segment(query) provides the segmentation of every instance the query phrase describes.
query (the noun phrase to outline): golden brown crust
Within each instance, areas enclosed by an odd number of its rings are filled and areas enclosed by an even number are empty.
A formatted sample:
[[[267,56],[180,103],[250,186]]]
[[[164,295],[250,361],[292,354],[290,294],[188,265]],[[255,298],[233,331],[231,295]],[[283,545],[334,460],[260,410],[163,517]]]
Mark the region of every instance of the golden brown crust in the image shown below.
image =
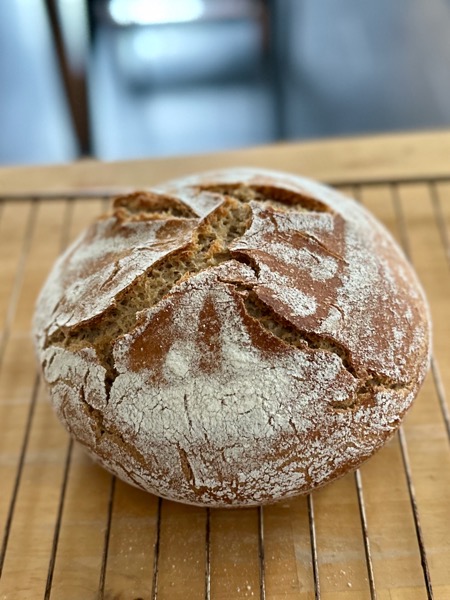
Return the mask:
[[[55,409],[72,434],[106,467],[134,485],[177,501],[220,506],[258,504],[309,491],[360,465],[394,433],[422,383],[429,361],[430,330],[427,306],[413,271],[388,233],[356,203],[327,188],[295,176],[255,170],[229,170],[171,182],[151,192],[140,192],[115,199],[112,214],[92,225],[57,263],[40,296],[35,319],[36,344]]]

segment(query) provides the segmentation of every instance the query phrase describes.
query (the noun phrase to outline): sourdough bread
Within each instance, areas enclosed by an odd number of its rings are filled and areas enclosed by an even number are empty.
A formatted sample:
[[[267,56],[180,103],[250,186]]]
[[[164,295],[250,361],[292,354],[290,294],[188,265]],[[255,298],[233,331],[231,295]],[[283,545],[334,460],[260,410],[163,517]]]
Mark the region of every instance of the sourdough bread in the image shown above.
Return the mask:
[[[420,388],[429,364],[430,326],[426,301],[415,274],[391,236],[362,206],[331,189],[294,175],[253,169],[236,169],[198,175],[115,199],[111,213],[91,225],[57,261],[38,299],[34,330],[39,360],[56,412],[71,434],[107,469],[132,484],[166,498],[198,505],[223,506],[257,505],[308,492],[359,466],[393,435]]]

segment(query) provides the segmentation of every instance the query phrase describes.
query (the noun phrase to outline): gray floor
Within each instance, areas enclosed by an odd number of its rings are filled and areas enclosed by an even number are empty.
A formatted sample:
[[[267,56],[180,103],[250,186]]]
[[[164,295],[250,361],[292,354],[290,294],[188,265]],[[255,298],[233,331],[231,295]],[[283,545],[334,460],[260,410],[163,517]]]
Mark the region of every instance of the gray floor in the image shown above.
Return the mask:
[[[215,83],[209,88],[152,89],[145,94],[137,94],[120,83],[120,75],[112,79],[100,61],[112,59],[106,40],[97,47],[99,61],[92,82],[96,150],[104,158],[117,158],[127,155],[152,155],[213,150],[265,142],[280,138],[299,139],[396,130],[409,130],[450,126],[450,2],[446,0],[381,0],[374,2],[355,0],[277,0],[276,5],[277,60],[276,79],[281,83],[275,104],[267,85],[226,86]],[[109,81],[108,107],[103,103],[99,77]],[[108,117],[115,127],[107,128]]]
[[[282,138],[297,139],[397,130],[450,127],[450,0],[273,0],[276,7],[277,63],[271,78],[266,75],[257,56],[258,35],[251,26],[246,40],[242,27],[230,40],[228,55],[222,38],[211,31],[211,42],[204,53],[206,70],[213,71],[214,59],[224,70],[223,78],[201,79],[201,50],[197,58],[194,46],[181,44],[180,64],[183,70],[183,83],[177,86],[175,76],[156,63],[159,51],[169,49],[166,59],[176,72],[177,64],[173,43],[155,45],[155,35],[148,47],[130,40],[122,47],[115,43],[117,31],[100,28],[89,71],[90,105],[94,152],[98,157],[109,159],[211,151],[268,142]],[[77,149],[43,7],[43,0],[9,0],[0,6],[0,163],[69,161],[76,156]],[[133,47],[148,54],[140,65],[132,65],[132,54],[127,54]],[[190,55],[195,66],[196,80],[187,84]],[[275,79],[280,82],[275,95],[271,84]],[[237,71],[236,77],[229,70],[234,63]],[[136,81],[149,75],[149,82]]]

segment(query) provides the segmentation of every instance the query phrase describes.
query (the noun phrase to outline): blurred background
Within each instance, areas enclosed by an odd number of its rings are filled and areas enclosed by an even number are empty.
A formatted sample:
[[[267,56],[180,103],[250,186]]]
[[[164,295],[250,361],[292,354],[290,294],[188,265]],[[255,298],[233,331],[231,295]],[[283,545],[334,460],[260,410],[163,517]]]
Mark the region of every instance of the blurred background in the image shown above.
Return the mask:
[[[64,162],[88,155],[108,160],[214,151],[286,140],[445,127],[450,125],[450,0],[380,0],[373,2],[350,0],[4,0],[0,6],[0,164]]]

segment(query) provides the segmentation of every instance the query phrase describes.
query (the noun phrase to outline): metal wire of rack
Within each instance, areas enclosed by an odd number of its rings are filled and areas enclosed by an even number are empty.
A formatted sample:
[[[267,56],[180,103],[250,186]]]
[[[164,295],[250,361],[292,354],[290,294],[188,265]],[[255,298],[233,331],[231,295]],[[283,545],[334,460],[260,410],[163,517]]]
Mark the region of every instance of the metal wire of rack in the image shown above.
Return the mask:
[[[0,366],[3,362],[12,336],[18,304],[24,294],[28,294],[27,281],[27,264],[33,251],[33,238],[40,209],[44,203],[55,201],[60,204],[59,239],[59,251],[68,245],[76,202],[80,213],[83,203],[95,202],[104,209],[111,195],[110,190],[90,192],[71,192],[8,197],[0,197],[0,221],[5,218],[5,205],[17,202],[26,202],[29,208],[7,301],[0,341]],[[407,257],[413,262],[412,244],[401,194],[407,186],[419,186],[422,194],[428,195],[437,234],[450,268],[450,237],[442,206],[440,186],[450,184],[450,176],[431,178],[412,178],[408,179],[340,182],[336,187],[349,191],[359,201],[364,202],[365,191],[382,189],[388,196],[400,240]],[[21,442],[14,466],[15,474],[10,488],[4,490],[5,514],[0,551],[0,593],[2,589],[1,575],[12,569],[13,557],[8,554],[13,533],[13,525],[20,515],[19,497],[23,483],[25,465],[30,458],[30,441],[33,428],[41,426],[36,420],[36,408],[41,391],[40,375],[35,374],[27,402],[26,417],[20,424]],[[421,518],[421,505],[417,498],[414,472],[411,463],[408,438],[402,425],[398,433],[398,437],[404,477],[422,574],[422,590],[428,599],[434,598],[430,553]],[[42,596],[46,599],[64,597],[61,592],[56,593],[53,587],[64,513],[70,497],[69,480],[73,465],[74,443],[66,438],[62,472],[57,489],[52,491],[58,495],[52,530],[51,542],[47,547],[45,582]],[[380,589],[377,582],[377,569],[374,560],[371,527],[365,496],[365,476],[360,469],[352,477],[357,502],[359,523],[366,574],[366,586],[363,593],[354,597],[368,597],[375,600]],[[275,577],[273,564],[277,562],[277,556],[272,554],[270,571],[268,567],[267,531],[274,526],[267,523],[266,515],[271,509],[261,508],[256,509],[255,540],[257,563],[256,588],[236,592],[236,597],[257,593],[262,600],[271,598],[274,585],[268,585],[270,579]],[[118,489],[115,477],[110,477],[106,499],[102,549],[98,561],[96,598],[112,598],[115,590],[109,583],[111,551],[110,545],[115,516],[114,510],[118,501]],[[206,509],[200,514],[195,513],[201,525],[201,538],[204,542],[201,593],[205,600],[230,597],[215,591],[219,589],[216,584],[221,575],[214,565],[214,530],[217,526],[215,510]],[[310,552],[307,562],[310,566],[312,585],[308,588],[298,582],[298,591],[304,591],[304,598],[313,597],[318,600],[322,597],[323,581],[330,587],[322,572],[321,546],[318,537],[317,527],[318,509],[314,494],[307,496],[306,507]],[[151,547],[152,561],[148,565],[146,596],[154,600],[171,595],[161,591],[161,559],[163,531],[167,501],[158,499],[154,507],[154,537],[147,542]],[[450,440],[450,419],[445,387],[437,357],[433,356],[430,375],[439,404],[442,423],[448,443]],[[433,304],[433,292],[429,296]],[[450,587],[450,579],[444,584]]]

